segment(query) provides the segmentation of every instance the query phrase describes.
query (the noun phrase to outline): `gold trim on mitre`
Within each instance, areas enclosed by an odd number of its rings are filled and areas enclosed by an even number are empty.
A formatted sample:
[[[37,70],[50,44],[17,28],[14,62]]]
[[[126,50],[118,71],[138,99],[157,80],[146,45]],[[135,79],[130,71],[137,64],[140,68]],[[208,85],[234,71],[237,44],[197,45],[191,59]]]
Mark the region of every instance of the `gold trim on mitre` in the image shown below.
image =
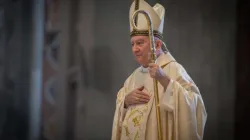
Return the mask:
[[[152,21],[152,25],[154,36],[159,37],[157,38],[163,39],[163,29],[164,23],[165,9],[161,4],[157,3],[155,6],[151,7],[148,3],[143,0],[134,0],[130,8],[129,17],[130,22],[132,20],[132,16],[136,10],[143,10],[149,13],[150,16]],[[130,23],[130,36],[142,35],[143,36],[148,36],[148,27],[147,20],[145,16],[141,14],[138,14],[136,21],[138,30],[133,29],[131,22]]]

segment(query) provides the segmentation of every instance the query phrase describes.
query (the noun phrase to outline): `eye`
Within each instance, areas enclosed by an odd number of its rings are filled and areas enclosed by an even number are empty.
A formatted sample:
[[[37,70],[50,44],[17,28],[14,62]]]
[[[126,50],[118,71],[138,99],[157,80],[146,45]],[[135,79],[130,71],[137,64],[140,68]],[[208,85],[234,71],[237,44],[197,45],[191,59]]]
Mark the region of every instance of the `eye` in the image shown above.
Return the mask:
[[[137,42],[137,46],[138,45],[140,46],[144,44],[144,42]]]

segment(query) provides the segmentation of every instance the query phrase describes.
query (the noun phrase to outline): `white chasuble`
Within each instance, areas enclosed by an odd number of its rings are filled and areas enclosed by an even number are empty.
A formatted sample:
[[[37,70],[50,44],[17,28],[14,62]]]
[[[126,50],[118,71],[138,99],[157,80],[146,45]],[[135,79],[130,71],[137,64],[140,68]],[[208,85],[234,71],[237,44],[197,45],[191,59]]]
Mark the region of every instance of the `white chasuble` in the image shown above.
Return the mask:
[[[163,70],[171,80],[166,90],[158,82],[158,90],[160,102],[162,127],[163,135],[163,140],[202,140],[203,138],[204,129],[207,117],[205,106],[198,88],[181,65],[177,63],[171,55],[169,53],[163,54],[158,57],[156,63],[163,68]],[[147,68],[139,67],[128,77],[123,86],[117,94],[116,109],[114,117],[112,133],[112,140],[157,140],[157,121],[155,103],[154,95],[153,80],[148,73]],[[145,104],[140,104],[129,106],[126,110],[124,107],[124,102],[125,96],[135,89],[140,87],[144,85],[144,92],[150,95],[150,101]]]

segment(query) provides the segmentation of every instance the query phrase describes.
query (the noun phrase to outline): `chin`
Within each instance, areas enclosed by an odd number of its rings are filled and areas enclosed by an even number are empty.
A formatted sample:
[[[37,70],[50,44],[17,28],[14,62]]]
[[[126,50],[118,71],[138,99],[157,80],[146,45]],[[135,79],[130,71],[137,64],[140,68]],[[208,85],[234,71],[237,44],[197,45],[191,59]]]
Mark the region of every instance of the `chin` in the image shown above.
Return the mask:
[[[135,60],[137,60],[137,64],[138,63],[141,65],[146,66],[148,64],[143,61],[138,59]]]

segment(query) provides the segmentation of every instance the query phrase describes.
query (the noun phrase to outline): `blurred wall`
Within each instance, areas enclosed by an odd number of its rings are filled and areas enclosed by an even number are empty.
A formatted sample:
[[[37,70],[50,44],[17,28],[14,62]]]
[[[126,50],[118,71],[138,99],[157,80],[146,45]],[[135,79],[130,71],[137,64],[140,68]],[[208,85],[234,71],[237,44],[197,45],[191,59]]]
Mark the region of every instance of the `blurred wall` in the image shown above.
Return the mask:
[[[0,107],[0,139],[27,140],[29,131],[29,126],[32,122],[30,103],[30,97],[36,93],[31,92],[32,84],[38,81],[31,82],[31,74],[37,76],[37,74],[32,73],[31,67],[31,63],[35,58],[33,60],[32,50],[35,41],[35,36],[39,34],[34,35],[35,25],[33,24],[32,11],[32,0],[21,1],[23,0],[14,0],[12,1],[0,1],[1,17],[1,42],[0,49],[1,47],[0,66],[1,71],[0,82]],[[38,105],[36,104],[32,104],[32,108]],[[37,125],[36,128],[40,128]],[[39,67],[37,70],[40,71]],[[39,22],[42,23],[43,21]]]
[[[205,140],[233,139],[234,107],[234,98],[235,94],[234,75],[235,58],[234,53],[235,46],[236,16],[236,0],[212,0],[208,1],[204,0],[165,0],[160,2],[165,6],[166,10],[164,37],[170,51],[177,61],[183,65],[199,87],[208,112],[208,118],[205,130]],[[110,139],[111,135],[112,124],[115,107],[115,101],[117,92],[131,72],[138,66],[134,60],[132,55],[129,34],[129,25],[128,16],[131,0],[119,1],[115,0],[101,1],[91,1],[81,0],[80,8],[79,23],[78,23],[80,43],[85,53],[84,60],[86,67],[84,73],[84,77],[86,81],[84,88],[79,94],[80,98],[77,98],[82,102],[77,122],[78,126],[77,133],[79,139],[87,138],[88,139]],[[148,1],[152,6],[156,1],[152,0]]]
[[[29,32],[30,30],[26,28],[26,35],[25,37],[22,31],[24,30],[23,23],[25,21],[27,22],[26,26],[29,24],[27,20],[23,18],[26,13],[22,8],[22,1],[0,1],[1,17],[1,40],[0,51],[1,51],[0,66],[1,71],[0,82],[1,86],[0,87],[0,139],[18,139],[22,140],[26,138],[28,130],[27,131],[28,118],[27,120],[28,112],[27,108],[28,106],[28,78],[28,62],[26,61],[29,56],[28,52],[29,50],[29,46],[24,47],[21,45],[27,45],[26,37],[29,36]],[[10,9],[16,9],[14,11]]]
[[[167,43],[172,54],[186,69],[200,89],[208,112],[208,119],[205,132],[205,140],[233,139],[234,109],[234,100],[235,94],[234,75],[235,59],[234,52],[235,48],[236,12],[236,0],[212,0],[208,1],[202,0],[161,0],[162,4],[166,7],[165,30],[164,28],[165,38],[164,39]],[[77,22],[78,40],[77,45],[81,46],[81,53],[82,73],[83,81],[81,90],[78,94],[76,126],[76,138],[80,140],[84,139],[106,140],[110,139],[117,91],[120,89],[125,80],[138,65],[134,60],[131,51],[131,47],[129,39],[129,19],[128,14],[130,5],[133,0],[108,0],[104,1],[98,0],[80,0],[78,18]],[[31,30],[27,24],[28,18],[21,18],[29,15],[28,10],[22,10],[22,6],[27,9],[27,5],[17,0],[6,3],[6,11],[0,13],[5,19],[4,27],[0,28],[7,34],[2,34],[5,41],[1,40],[1,60],[1,87],[5,87],[4,91],[1,91],[1,115],[0,130],[1,138],[25,138],[27,130],[27,110],[29,79],[28,63],[30,60],[28,49],[30,37],[27,33]],[[157,0],[148,0],[149,4],[154,4]]]

